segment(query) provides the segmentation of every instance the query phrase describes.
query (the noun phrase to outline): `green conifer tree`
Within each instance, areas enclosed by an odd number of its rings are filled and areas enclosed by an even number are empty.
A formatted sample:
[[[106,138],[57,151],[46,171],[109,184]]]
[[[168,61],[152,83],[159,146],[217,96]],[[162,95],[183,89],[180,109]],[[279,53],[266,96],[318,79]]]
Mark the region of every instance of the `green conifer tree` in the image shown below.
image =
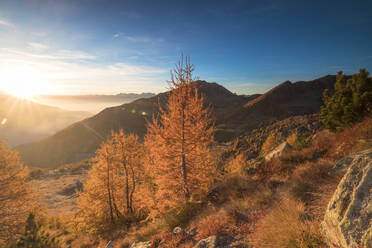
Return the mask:
[[[361,69],[360,72],[355,74],[349,79],[341,72],[338,73],[337,79],[334,88],[334,93],[331,97],[329,94],[329,90],[325,90],[323,97],[324,105],[321,109],[321,114],[322,120],[325,126],[332,131],[335,131],[340,128],[350,125],[363,119],[367,115],[372,114],[372,80],[369,76],[369,74],[365,69]]]

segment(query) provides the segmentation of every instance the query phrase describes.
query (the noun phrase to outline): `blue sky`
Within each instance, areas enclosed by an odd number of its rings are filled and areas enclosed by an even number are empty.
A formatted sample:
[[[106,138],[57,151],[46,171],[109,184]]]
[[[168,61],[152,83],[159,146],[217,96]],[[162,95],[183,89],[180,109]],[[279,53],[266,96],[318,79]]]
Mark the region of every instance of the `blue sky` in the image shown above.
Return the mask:
[[[248,94],[265,91],[286,80],[309,80],[342,70],[347,74],[355,73],[362,67],[372,72],[372,1],[276,1],[272,0],[250,1],[139,1],[83,0],[79,1],[47,0],[10,1],[2,0],[0,4],[0,74],[5,75],[0,82],[0,89],[11,92],[21,88],[34,93],[75,94],[134,92],[160,92],[166,90],[169,73],[181,52],[191,56],[191,61],[196,67],[195,75],[202,79],[219,83],[234,92]]]

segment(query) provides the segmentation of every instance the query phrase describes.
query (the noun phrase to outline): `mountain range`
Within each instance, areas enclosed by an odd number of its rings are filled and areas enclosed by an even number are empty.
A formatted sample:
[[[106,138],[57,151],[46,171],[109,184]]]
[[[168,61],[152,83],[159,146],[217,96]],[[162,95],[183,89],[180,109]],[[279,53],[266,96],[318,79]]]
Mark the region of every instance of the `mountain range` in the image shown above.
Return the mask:
[[[217,83],[210,83],[203,81],[197,81],[198,90],[205,96],[205,103],[211,106],[215,117],[216,131],[215,137],[218,142],[228,142],[244,133],[248,133],[253,129],[267,125],[274,121],[281,120],[294,116],[318,113],[322,104],[322,94],[325,89],[332,90],[337,76],[330,75],[310,81],[302,81],[294,83],[287,81],[279,85],[262,95],[258,94],[247,97],[236,95]],[[159,104],[164,105],[168,96],[168,91],[149,98],[140,99],[119,106],[107,108],[91,117],[75,123],[61,130],[55,134],[33,143],[21,145],[17,147],[25,163],[35,167],[54,168],[64,164],[76,162],[94,156],[94,152],[105,139],[110,136],[112,130],[116,131],[122,128],[125,132],[138,134],[141,139],[146,132],[146,123],[152,119],[158,112]]]
[[[156,95],[153,93],[142,93],[138,94],[134,93],[119,93],[121,94],[109,95],[42,95],[33,97],[33,101],[34,100],[43,104],[60,107],[71,110],[87,111],[95,114],[98,113],[104,109],[113,106],[131,102],[137,99],[144,98],[148,98]]]

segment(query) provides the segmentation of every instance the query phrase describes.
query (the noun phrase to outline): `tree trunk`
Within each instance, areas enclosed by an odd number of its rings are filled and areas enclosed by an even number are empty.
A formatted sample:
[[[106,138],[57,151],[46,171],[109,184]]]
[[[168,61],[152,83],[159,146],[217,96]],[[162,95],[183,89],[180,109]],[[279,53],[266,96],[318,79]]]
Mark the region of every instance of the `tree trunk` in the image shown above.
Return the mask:
[[[112,206],[111,191],[110,188],[110,163],[109,159],[106,159],[107,167],[107,185],[108,199],[110,211],[110,214],[111,222],[114,223],[113,209]]]
[[[183,104],[182,109],[182,128],[181,130],[182,134],[181,149],[181,163],[183,179],[184,187],[184,193],[185,201],[188,202],[190,197],[188,188],[187,183],[187,170],[186,165],[185,146],[185,104]]]
[[[130,210],[133,214],[134,211],[133,204],[133,197],[136,185],[135,182],[135,176],[134,172],[133,167],[131,167],[132,179],[132,189],[130,193]]]

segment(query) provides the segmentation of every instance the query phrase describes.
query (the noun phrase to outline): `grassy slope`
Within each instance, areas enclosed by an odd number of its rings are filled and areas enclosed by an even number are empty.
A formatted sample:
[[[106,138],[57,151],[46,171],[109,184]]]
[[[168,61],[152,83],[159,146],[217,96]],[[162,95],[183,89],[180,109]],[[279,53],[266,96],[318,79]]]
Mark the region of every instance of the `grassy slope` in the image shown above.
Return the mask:
[[[311,142],[301,148],[290,150],[277,159],[262,163],[256,170],[252,170],[252,166],[261,160],[248,160],[240,156],[234,156],[224,162],[224,177],[218,177],[215,186],[219,189],[218,194],[193,207],[181,210],[181,214],[174,216],[167,216],[155,222],[143,223],[133,226],[128,230],[122,229],[113,232],[104,238],[99,238],[89,235],[76,235],[67,223],[64,228],[67,234],[61,236],[63,241],[69,240],[73,246],[98,247],[104,246],[108,240],[113,240],[116,247],[123,247],[135,241],[163,240],[162,247],[193,247],[198,240],[214,235],[221,237],[219,242],[232,243],[241,247],[318,247],[324,244],[323,238],[319,230],[319,224],[323,217],[326,206],[340,179],[339,175],[331,174],[334,163],[343,157],[372,147],[372,117],[339,133],[331,133],[325,130],[319,132],[315,135],[309,136]],[[197,233],[193,241],[187,241],[184,236],[174,236],[169,233],[175,225],[179,225],[187,230],[197,227]]]

